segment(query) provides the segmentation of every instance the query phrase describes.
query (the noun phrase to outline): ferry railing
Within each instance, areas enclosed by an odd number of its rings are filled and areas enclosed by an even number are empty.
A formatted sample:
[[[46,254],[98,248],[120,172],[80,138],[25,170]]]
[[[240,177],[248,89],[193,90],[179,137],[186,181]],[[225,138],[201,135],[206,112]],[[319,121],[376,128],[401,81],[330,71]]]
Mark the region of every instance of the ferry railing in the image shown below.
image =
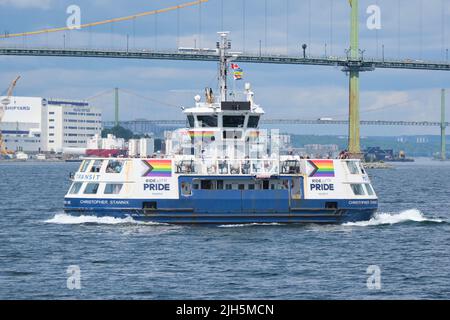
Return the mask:
[[[175,172],[181,174],[214,175],[268,175],[289,174],[296,174],[300,173],[300,161],[281,161],[278,159],[267,158],[255,159],[244,158],[246,159],[227,159],[185,159],[175,161]]]

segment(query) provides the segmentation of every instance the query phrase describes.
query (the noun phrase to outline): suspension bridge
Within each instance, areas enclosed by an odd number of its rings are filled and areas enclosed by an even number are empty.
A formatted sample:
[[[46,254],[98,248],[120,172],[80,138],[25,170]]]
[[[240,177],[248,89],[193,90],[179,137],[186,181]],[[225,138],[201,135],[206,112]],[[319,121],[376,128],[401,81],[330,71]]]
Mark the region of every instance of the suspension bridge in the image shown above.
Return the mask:
[[[183,125],[187,124],[185,120],[164,120],[166,119],[154,120],[138,119],[136,120],[120,121],[119,124],[133,131],[141,133],[150,133],[153,126],[168,126]],[[262,125],[348,125],[349,121],[347,120],[324,120],[316,119],[318,120],[296,119],[264,119],[260,121]],[[361,120],[359,124],[366,126],[411,126],[434,127],[440,127],[442,122],[420,121],[397,121],[375,120]],[[104,121],[103,124],[105,128],[111,128],[116,125],[116,121]],[[447,127],[450,123],[446,122],[443,124]]]
[[[75,30],[69,27],[53,28],[34,31],[14,33],[5,32],[0,38],[0,56],[31,56],[93,58],[138,59],[171,60],[216,62],[219,58],[214,49],[203,50],[202,43],[203,25],[202,10],[206,10],[208,5],[214,2],[219,3],[220,15],[218,20],[222,31],[224,27],[224,0],[198,0],[128,16],[79,25]],[[421,9],[419,23],[419,59],[401,59],[400,55],[395,59],[385,57],[385,47],[382,43],[382,57],[379,57],[379,31],[376,31],[376,58],[368,57],[364,50],[360,50],[360,25],[361,13],[358,0],[342,1],[341,6],[350,4],[350,42],[343,56],[333,56],[333,43],[335,46],[333,19],[337,1],[330,0],[329,15],[330,33],[327,52],[327,43],[325,43],[325,55],[314,56],[311,52],[312,6],[311,0],[303,1],[307,6],[308,35],[302,46],[303,52],[297,48],[294,53],[289,53],[289,37],[293,38],[289,22],[291,1],[285,0],[286,18],[286,53],[273,53],[268,50],[269,11],[268,0],[262,1],[264,26],[259,44],[259,50],[250,50],[246,45],[247,35],[246,0],[242,0],[242,33],[241,52],[236,52],[233,57],[236,62],[271,64],[303,65],[340,67],[349,77],[349,107],[348,120],[323,121],[317,120],[294,120],[278,119],[267,120],[267,123],[288,124],[344,124],[349,126],[349,152],[355,156],[360,156],[360,125],[394,125],[441,126],[442,150],[445,150],[445,129],[448,125],[444,118],[439,122],[389,121],[360,121],[359,88],[359,76],[361,72],[383,69],[396,69],[434,71],[450,71],[450,64],[448,58],[448,47],[446,41],[446,21],[444,13],[448,6],[443,0],[441,6],[441,53],[439,61],[429,61],[423,59],[424,44],[425,40],[423,14]],[[104,25],[111,25],[111,47],[113,47],[113,26],[126,21],[132,22],[132,37],[128,32],[122,48],[92,48],[92,28]],[[198,8],[198,29],[195,37],[194,48],[188,52],[180,51],[181,26],[180,21],[180,12],[194,7]],[[176,12],[176,49],[158,49],[158,17],[171,12]],[[154,16],[154,48],[137,49],[136,44],[136,21],[147,16]],[[89,34],[89,48],[69,47],[67,42],[70,35],[87,29]],[[48,41],[49,35],[63,33],[63,46],[52,47]],[[36,36],[44,36],[47,42],[45,46],[29,45],[28,40]],[[400,0],[397,0],[398,8],[398,53],[401,46],[400,40],[401,18]],[[445,118],[445,98],[443,98],[442,114]],[[22,39],[21,46],[16,43],[13,39]],[[419,0],[420,8],[424,8],[423,0]],[[177,124],[182,124],[177,120],[166,120]],[[165,120],[153,120],[161,123]]]

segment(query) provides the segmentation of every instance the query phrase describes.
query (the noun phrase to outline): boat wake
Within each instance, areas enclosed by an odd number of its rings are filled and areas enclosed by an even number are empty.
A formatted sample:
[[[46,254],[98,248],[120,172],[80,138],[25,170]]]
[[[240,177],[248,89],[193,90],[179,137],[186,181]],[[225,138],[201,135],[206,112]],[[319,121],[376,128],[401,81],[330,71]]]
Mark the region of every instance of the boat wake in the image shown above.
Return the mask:
[[[130,216],[124,218],[106,217],[89,216],[89,215],[74,216],[64,213],[59,213],[52,218],[45,221],[45,223],[60,224],[95,224],[116,225],[125,224],[154,225],[165,225],[163,224],[154,222],[150,222],[138,221],[134,219]]]
[[[243,227],[262,226],[278,226],[283,225],[280,223],[248,223],[244,224],[228,224],[218,225],[219,228],[237,228]]]
[[[134,219],[130,216],[122,218],[110,217],[101,217],[86,215],[74,216],[64,213],[57,213],[53,218],[43,221],[46,223],[68,225],[87,224],[110,225],[167,225],[163,223],[140,221]],[[424,216],[420,210],[414,209],[410,209],[396,213],[376,213],[374,217],[368,221],[350,222],[341,225],[344,226],[355,226],[360,227],[384,225],[390,225],[408,222],[421,222],[442,223],[446,221],[438,219],[431,219]],[[220,228],[233,228],[261,226],[279,226],[284,224],[278,223],[248,223],[246,224],[225,224],[217,226]]]
[[[425,217],[420,210],[416,209],[410,209],[396,213],[376,213],[373,218],[367,221],[349,222],[342,225],[345,226],[358,226],[362,227],[369,226],[385,225],[389,224],[389,225],[407,222],[428,222],[441,223],[445,221],[438,219],[430,219]]]

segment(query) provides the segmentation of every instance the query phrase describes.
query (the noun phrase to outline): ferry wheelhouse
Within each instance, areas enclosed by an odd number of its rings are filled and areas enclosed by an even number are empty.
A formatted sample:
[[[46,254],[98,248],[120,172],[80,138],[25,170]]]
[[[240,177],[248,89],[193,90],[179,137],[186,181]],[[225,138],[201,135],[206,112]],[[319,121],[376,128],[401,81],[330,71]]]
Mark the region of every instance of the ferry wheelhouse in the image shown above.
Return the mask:
[[[245,223],[339,223],[370,219],[377,209],[378,201],[367,173],[358,159],[305,159],[297,155],[280,155],[279,135],[277,130],[262,130],[258,125],[265,112],[254,100],[254,95],[249,84],[245,85],[244,98],[238,99],[235,94],[227,95],[227,66],[233,58],[228,52],[229,45],[226,33],[221,33],[221,41],[218,45],[220,61],[219,66],[219,96],[215,97],[211,89],[206,89],[204,99],[196,95],[194,107],[182,109],[187,119],[187,127],[166,134],[166,151],[164,156],[135,158],[94,158],[84,160],[79,169],[73,176],[73,182],[65,198],[65,212],[74,215],[89,215],[123,217],[131,215],[134,219],[164,223],[199,223],[222,224]]]

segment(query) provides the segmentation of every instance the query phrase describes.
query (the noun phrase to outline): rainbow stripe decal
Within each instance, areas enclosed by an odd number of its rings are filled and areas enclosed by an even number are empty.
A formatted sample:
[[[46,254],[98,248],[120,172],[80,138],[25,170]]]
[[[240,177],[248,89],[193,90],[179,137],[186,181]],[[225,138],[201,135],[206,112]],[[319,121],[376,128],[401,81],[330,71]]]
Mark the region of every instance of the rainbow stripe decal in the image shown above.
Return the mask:
[[[309,177],[333,177],[335,176],[333,160],[308,160],[308,163],[313,167],[313,171],[310,173]]]
[[[144,164],[148,167],[148,169],[143,176],[146,177],[171,177],[172,175],[172,160],[163,160],[157,159],[159,160],[143,160]]]
[[[258,138],[260,135],[260,131],[249,131],[248,133],[247,131],[247,136],[251,138]]]
[[[214,136],[214,131],[189,131],[188,133],[191,138],[210,138]]]

